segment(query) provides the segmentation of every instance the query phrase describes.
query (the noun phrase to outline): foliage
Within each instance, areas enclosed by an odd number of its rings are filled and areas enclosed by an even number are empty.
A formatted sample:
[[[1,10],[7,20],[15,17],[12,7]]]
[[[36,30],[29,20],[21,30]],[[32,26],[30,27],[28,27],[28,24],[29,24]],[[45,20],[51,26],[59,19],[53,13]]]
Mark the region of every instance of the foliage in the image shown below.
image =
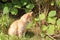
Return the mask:
[[[48,17],[54,17],[56,15],[56,11],[54,10],[52,11],[50,11],[48,15]]]
[[[15,15],[19,12],[18,11],[16,8],[12,8],[11,10],[11,14],[14,15]]]
[[[48,27],[46,25],[42,25],[42,31],[46,31]]]
[[[59,9],[60,7],[60,0],[56,0],[56,4]]]
[[[36,21],[40,21],[41,24],[41,21],[46,20],[46,21],[48,25],[41,25],[41,30],[42,30],[40,35],[42,35],[40,36],[44,38],[46,36],[46,32],[48,35],[52,35],[56,33],[55,30],[60,30],[60,19],[57,20],[56,13],[56,11],[55,10],[51,10],[46,18],[44,13],[43,15],[40,14],[38,18],[35,19]],[[47,39],[52,40],[51,38],[47,37],[44,39],[49,40]],[[41,20],[39,20],[39,19],[40,19]],[[57,23],[56,24],[56,22],[57,22]]]
[[[19,10],[17,9],[24,9],[26,13],[27,12],[28,12],[32,10],[35,6],[36,5],[38,7],[35,3],[36,0],[1,0],[0,7],[1,10],[4,10],[1,12],[3,12],[1,17],[0,18],[0,40],[30,40],[30,36],[29,35],[31,34],[27,35],[27,38],[26,35],[21,35],[23,36],[21,38],[17,38],[19,37],[12,35],[14,36],[11,36],[7,35],[7,31],[11,21],[14,19],[12,18],[11,20],[9,17],[9,13],[11,13],[13,15],[17,15]],[[26,27],[28,29],[32,28],[33,26],[34,28],[34,24],[35,26],[37,21],[39,24],[39,26],[41,30],[38,31],[42,31],[38,34],[40,34],[42,39],[44,40],[44,39],[48,40],[52,40],[52,38],[48,37],[53,35],[58,33],[55,32],[58,31],[59,33],[60,27],[60,18],[57,18],[56,15],[56,13],[57,15],[56,10],[49,10],[49,12],[47,16],[43,13],[39,14],[39,16],[38,17],[33,19],[33,21],[29,23]],[[54,0],[56,1],[51,0],[53,1],[47,0],[40,0],[40,5],[38,6],[42,5],[41,9],[43,9],[43,6],[45,9],[44,4],[48,4],[46,3],[50,2],[49,5],[51,4],[52,7],[56,5],[58,5],[56,6],[60,8],[60,0]],[[42,21],[45,20],[45,24],[42,24]],[[36,35],[34,39],[37,40],[38,39]],[[37,0],[37,1],[38,1],[39,0]],[[37,4],[38,4],[38,3],[37,2]],[[37,10],[37,9],[36,8],[36,10]],[[39,11],[40,11],[40,10],[39,9]],[[50,36],[48,36],[48,35],[49,35]],[[33,37],[32,36],[32,38],[33,38]],[[40,38],[40,37],[39,36],[39,38]]]
[[[53,0],[51,3],[51,6],[54,6],[55,5]]]
[[[57,25],[60,26],[60,19],[57,20]]]
[[[27,36],[28,36],[27,38],[24,34],[23,36],[19,38],[16,36],[15,35],[11,36],[8,35],[3,33],[0,33],[0,40],[6,40],[4,39],[9,40],[38,40],[36,39],[40,40],[37,36],[33,36],[31,39],[28,34]]]
[[[47,22],[53,24],[55,24],[56,20],[56,18],[52,18],[48,17]]]
[[[48,25],[47,33],[50,35],[54,34],[55,27],[53,26],[55,25]]]
[[[9,0],[12,2],[8,2],[8,0],[3,0],[1,1],[6,3],[4,4],[1,3],[2,6],[3,4],[3,7],[1,6],[3,10],[3,13],[6,14],[10,12],[13,16],[14,15],[18,14],[18,9],[23,9],[27,12],[34,8],[34,4],[31,2],[27,0]],[[32,1],[33,0],[31,0],[31,1]]]
[[[3,35],[5,34],[1,32],[0,35],[0,40],[8,40],[8,35]]]
[[[8,6],[5,6],[3,9],[3,14],[8,14],[9,13],[9,9]]]
[[[7,32],[6,28],[7,29],[9,24],[9,20],[7,19],[9,19],[8,15],[2,15],[2,17],[0,17],[0,34],[2,32],[6,33]]]
[[[10,36],[6,35],[7,33],[7,31],[11,21],[14,19],[12,17],[12,20],[9,16],[9,12],[10,13],[13,15],[17,15],[18,13],[18,9],[24,9],[26,13],[27,12],[28,12],[34,8],[34,4],[31,2],[29,2],[33,0],[28,1],[30,0],[1,0],[0,7],[1,10],[4,10],[0,12],[2,12],[2,16],[0,18],[0,40],[15,40],[19,40],[17,36]],[[21,40],[26,40],[28,38],[23,37],[25,38],[21,38]],[[32,24],[31,22],[29,25]],[[11,1],[11,2],[10,3],[10,1]],[[9,38],[10,39],[8,39],[8,38]]]
[[[42,20],[46,19],[45,18],[45,14],[43,13],[39,15],[39,19]]]

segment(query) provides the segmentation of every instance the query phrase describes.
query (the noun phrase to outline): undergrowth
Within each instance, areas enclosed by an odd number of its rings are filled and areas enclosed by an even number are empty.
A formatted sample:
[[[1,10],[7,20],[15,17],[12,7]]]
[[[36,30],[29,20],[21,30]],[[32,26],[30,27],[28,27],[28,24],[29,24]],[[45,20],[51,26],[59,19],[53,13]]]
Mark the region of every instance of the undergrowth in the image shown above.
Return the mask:
[[[60,36],[58,36],[58,35],[60,35],[60,18],[58,18],[56,15],[57,14],[57,11],[56,10],[48,10],[46,12],[48,11],[48,14],[47,15],[44,12],[43,13],[40,13],[42,10],[40,10],[40,9],[43,9],[44,6],[46,3],[49,3],[50,6],[52,6],[52,7],[55,6],[60,9],[60,1],[59,0],[52,0],[51,2],[50,0],[40,0],[40,3],[39,0],[36,1],[36,0],[19,0],[17,1],[17,0],[10,0],[10,1],[9,0],[1,0],[1,2],[0,2],[0,8],[1,10],[0,11],[2,13],[2,15],[0,15],[0,40],[56,40],[56,38],[60,40],[60,38],[59,38]],[[33,25],[33,28],[36,27],[36,29],[34,29],[34,30],[37,30],[37,32],[36,31],[35,32],[34,31],[32,33],[31,32],[26,32],[26,34],[25,35],[23,35],[19,38],[17,36],[14,36],[14,35],[10,36],[7,34],[8,29],[10,25],[14,20],[14,19],[9,17],[9,13],[11,13],[12,15],[17,15],[18,14],[18,9],[24,9],[25,10],[25,12],[28,12],[35,8],[36,6],[39,8],[39,10],[38,10],[39,12],[37,13],[38,14],[38,17],[36,17],[32,20],[32,22],[28,24],[26,28],[28,30],[31,29]],[[39,8],[41,4],[42,6],[41,8]],[[39,31],[38,31],[37,27],[39,27]],[[40,24],[36,26],[37,23]],[[35,35],[35,34],[38,34],[38,35]],[[39,6],[37,6],[38,4]],[[48,9],[46,8],[46,9]],[[37,11],[37,9],[36,10]],[[41,31],[39,32],[39,31]],[[33,29],[32,30],[33,30]],[[56,36],[57,35],[57,36]]]

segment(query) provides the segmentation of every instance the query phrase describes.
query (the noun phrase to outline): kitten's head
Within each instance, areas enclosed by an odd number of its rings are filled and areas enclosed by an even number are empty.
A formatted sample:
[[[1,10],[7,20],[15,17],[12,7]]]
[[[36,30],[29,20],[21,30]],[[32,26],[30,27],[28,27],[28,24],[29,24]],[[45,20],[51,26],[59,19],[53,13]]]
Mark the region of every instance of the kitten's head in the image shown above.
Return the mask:
[[[25,14],[20,18],[22,19],[26,22],[31,22],[32,20],[32,16],[33,12],[29,12]]]
[[[32,21],[32,16],[33,12],[29,12],[29,14],[28,12],[26,18],[28,22]]]

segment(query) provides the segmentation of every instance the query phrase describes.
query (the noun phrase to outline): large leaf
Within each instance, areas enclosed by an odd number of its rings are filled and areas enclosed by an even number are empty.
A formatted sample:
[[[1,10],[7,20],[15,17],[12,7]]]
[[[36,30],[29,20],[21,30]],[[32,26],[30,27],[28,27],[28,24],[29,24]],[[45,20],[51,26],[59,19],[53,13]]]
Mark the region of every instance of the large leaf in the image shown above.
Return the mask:
[[[57,21],[57,30],[60,30],[60,17]]]
[[[39,15],[39,19],[42,20],[46,19],[45,18],[45,14],[43,13]]]
[[[3,9],[3,14],[5,14],[9,13],[9,7],[7,6],[6,5]]]
[[[50,35],[54,34],[55,27],[53,26],[55,25],[48,25],[49,28],[47,29],[47,33]]]
[[[46,25],[42,25],[42,31],[46,31],[48,27]]]
[[[57,25],[60,26],[60,17],[57,21]]]
[[[16,15],[18,13],[18,9],[14,8],[11,10],[11,14],[13,15]]]
[[[28,4],[26,7],[25,11],[27,12],[32,11],[30,10],[34,8],[34,5],[32,4]]]
[[[47,22],[53,24],[57,23],[56,22],[56,18],[57,17],[53,18],[48,17]]]
[[[54,10],[52,11],[50,11],[48,15],[48,17],[54,17],[56,15],[56,11]]]
[[[26,8],[31,9],[35,8],[34,7],[34,4],[28,4],[26,7]]]

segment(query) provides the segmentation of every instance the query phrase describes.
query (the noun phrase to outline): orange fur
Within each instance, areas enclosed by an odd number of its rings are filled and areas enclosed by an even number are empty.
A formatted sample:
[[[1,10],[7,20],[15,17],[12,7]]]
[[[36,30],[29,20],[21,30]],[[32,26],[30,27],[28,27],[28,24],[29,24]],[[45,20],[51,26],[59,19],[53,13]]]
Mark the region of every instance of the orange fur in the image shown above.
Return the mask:
[[[11,35],[16,35],[21,36],[25,31],[26,25],[30,22],[32,21],[32,13],[34,12],[30,12],[25,14],[20,18],[20,19],[15,21],[11,24],[9,29],[8,30],[8,34]]]

